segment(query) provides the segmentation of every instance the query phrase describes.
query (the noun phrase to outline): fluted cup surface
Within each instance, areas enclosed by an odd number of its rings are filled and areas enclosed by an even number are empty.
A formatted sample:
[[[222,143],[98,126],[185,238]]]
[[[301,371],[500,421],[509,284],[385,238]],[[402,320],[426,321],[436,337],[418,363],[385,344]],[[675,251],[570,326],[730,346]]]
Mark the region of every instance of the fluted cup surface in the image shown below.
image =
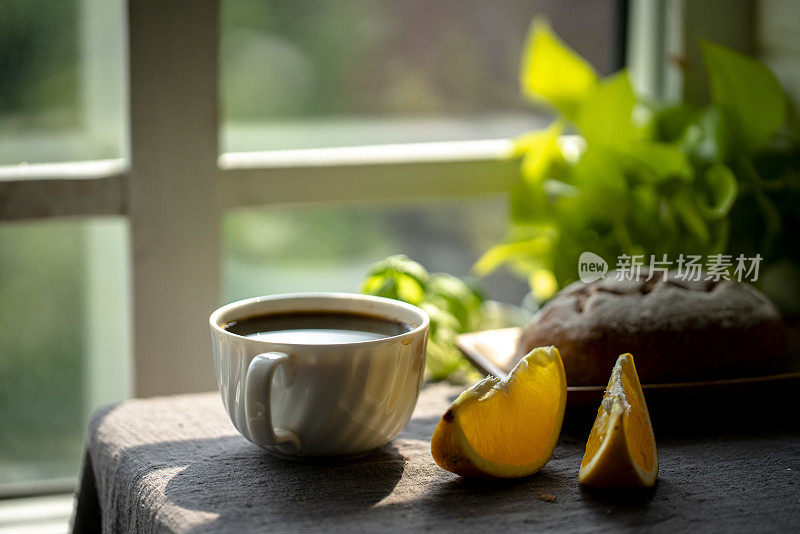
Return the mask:
[[[210,318],[214,363],[217,381],[222,400],[234,426],[248,440],[277,456],[287,458],[344,457],[360,455],[387,443],[399,434],[410,418],[416,403],[423,379],[429,319],[424,311],[407,303],[368,295],[333,293],[295,293],[260,297],[232,303],[215,311]],[[239,335],[225,329],[225,325],[246,318],[269,314],[289,314],[307,312],[326,312],[360,314],[405,323],[410,329],[400,334],[373,340],[326,344],[280,343]]]

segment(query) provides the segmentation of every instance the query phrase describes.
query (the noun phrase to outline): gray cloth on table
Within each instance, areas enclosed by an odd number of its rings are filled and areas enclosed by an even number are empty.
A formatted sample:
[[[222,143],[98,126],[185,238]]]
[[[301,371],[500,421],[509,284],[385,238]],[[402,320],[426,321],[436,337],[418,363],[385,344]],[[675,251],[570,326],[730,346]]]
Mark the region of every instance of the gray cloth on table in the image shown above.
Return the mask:
[[[800,525],[800,431],[776,435],[703,439],[669,438],[659,440],[660,476],[655,490],[626,494],[595,493],[581,488],[576,481],[586,435],[562,436],[552,460],[536,475],[515,481],[467,481],[438,468],[430,455],[430,438],[442,412],[461,389],[441,384],[424,387],[412,420],[398,439],[360,459],[344,462],[292,462],[276,459],[235,432],[216,393],[133,400],[99,411],[91,421],[74,528],[75,532],[186,532],[311,531],[334,532],[433,531],[475,530],[501,532],[548,530],[578,532],[633,530],[690,531],[796,531]]]

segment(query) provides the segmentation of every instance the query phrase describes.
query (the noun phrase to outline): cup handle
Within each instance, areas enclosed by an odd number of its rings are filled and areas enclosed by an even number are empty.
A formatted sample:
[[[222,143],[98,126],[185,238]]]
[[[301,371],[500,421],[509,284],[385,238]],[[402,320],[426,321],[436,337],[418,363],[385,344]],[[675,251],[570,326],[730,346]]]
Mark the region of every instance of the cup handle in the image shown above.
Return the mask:
[[[282,365],[288,363],[289,358],[288,354],[277,352],[268,352],[256,355],[249,364],[245,379],[245,409],[248,431],[252,439],[257,445],[270,446],[292,445],[295,453],[300,451],[301,447],[298,437],[293,433],[287,430],[273,427],[271,412],[271,394],[273,378],[276,370]]]

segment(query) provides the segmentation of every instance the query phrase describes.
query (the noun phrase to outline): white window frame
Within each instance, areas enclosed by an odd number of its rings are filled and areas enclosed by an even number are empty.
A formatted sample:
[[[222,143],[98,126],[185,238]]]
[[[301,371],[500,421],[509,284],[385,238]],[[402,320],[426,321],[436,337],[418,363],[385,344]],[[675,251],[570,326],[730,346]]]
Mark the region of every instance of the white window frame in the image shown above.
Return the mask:
[[[130,274],[133,393],[137,397],[215,389],[207,320],[221,300],[221,223],[224,210],[251,206],[302,203],[409,200],[427,198],[481,195],[506,192],[517,176],[516,165],[505,158],[510,145],[507,140],[455,142],[328,149],[219,154],[218,85],[219,0],[180,0],[166,4],[158,0],[127,1],[127,44],[129,135],[128,159],[46,164],[30,164],[0,167],[0,221],[117,215],[126,217],[129,223],[129,270]]]

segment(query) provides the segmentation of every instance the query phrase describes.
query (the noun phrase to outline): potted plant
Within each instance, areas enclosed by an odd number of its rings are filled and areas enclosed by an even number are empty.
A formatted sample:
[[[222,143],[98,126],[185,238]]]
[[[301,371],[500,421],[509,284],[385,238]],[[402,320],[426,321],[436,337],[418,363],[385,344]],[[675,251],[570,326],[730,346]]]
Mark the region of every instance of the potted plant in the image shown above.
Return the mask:
[[[510,193],[510,230],[506,239],[486,252],[475,265],[478,273],[483,275],[504,264],[529,279],[533,293],[542,300],[576,278],[578,259],[583,252],[590,251],[611,263],[621,256],[678,260],[678,254],[722,257],[733,272],[738,259],[754,260],[761,272],[749,275],[787,314],[800,314],[800,249],[793,243],[800,230],[800,121],[773,73],[758,60],[709,42],[702,42],[703,58],[709,79],[711,100],[706,107],[648,101],[637,96],[625,70],[601,78],[587,62],[559,40],[543,21],[534,21],[525,46],[521,68],[521,90],[526,97],[550,107],[557,115],[548,128],[517,138],[512,156],[520,160],[520,179]]]

